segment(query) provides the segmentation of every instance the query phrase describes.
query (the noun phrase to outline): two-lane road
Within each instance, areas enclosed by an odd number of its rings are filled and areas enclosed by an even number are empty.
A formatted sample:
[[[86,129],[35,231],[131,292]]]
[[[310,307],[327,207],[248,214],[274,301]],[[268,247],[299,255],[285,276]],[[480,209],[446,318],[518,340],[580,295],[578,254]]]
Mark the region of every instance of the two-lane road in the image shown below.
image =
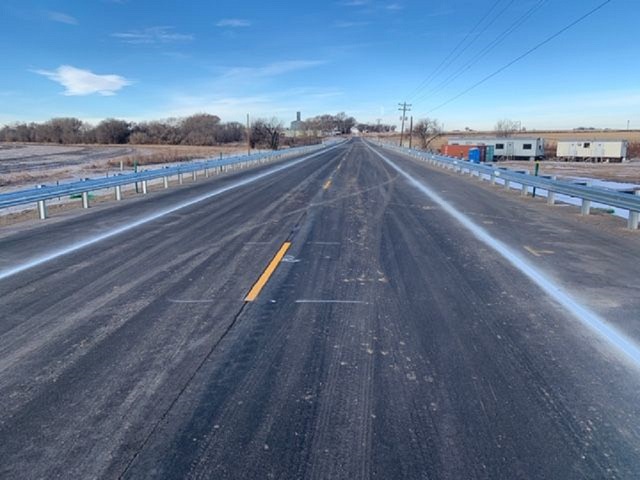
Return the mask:
[[[634,478],[640,476],[640,369],[607,338],[598,335],[498,251],[480,240],[444,207],[414,186],[400,170],[440,195],[502,243],[528,247],[533,262],[566,293],[637,343],[639,288],[632,281],[640,246],[639,239],[604,233],[592,224],[577,224],[566,211],[541,213],[541,207],[426,167],[400,155],[355,140],[265,175],[273,166],[225,177],[10,235],[0,239],[0,265],[5,270],[125,225],[225,186],[234,188],[0,279],[0,474],[4,478],[450,478]],[[254,302],[245,299],[257,282],[261,288]],[[272,261],[285,242],[290,245],[283,258]],[[517,221],[514,211],[528,215],[529,225]],[[562,254],[563,241],[572,246],[568,255]],[[621,285],[615,292],[602,278]],[[607,261],[611,247],[619,253]]]

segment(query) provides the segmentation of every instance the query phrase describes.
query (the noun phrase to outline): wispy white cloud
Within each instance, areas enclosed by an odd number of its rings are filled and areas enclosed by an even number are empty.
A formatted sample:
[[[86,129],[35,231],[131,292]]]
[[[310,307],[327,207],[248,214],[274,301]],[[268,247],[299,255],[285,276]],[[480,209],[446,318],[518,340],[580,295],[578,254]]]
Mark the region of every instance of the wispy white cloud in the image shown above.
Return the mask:
[[[246,19],[230,18],[228,19],[223,19],[217,22],[215,26],[222,28],[246,28],[252,26],[252,22]]]
[[[325,64],[325,61],[313,60],[291,60],[287,61],[274,62],[263,66],[255,67],[233,67],[229,68],[224,72],[223,77],[225,78],[234,77],[243,77],[248,79],[263,78],[278,76],[297,71],[316,67]]]
[[[343,28],[345,29],[361,27],[365,26],[370,25],[370,22],[360,21],[336,21],[333,25],[334,28]]]
[[[63,65],[54,71],[40,70],[36,70],[33,72],[44,76],[60,84],[66,88],[64,95],[71,96],[84,96],[94,94],[98,94],[104,96],[109,96],[114,95],[125,86],[131,85],[132,82],[121,76],[112,74],[104,75],[99,75],[87,70],[80,69],[69,65]]]
[[[120,40],[125,43],[141,45],[162,44],[181,42],[188,42],[193,40],[194,36],[190,34],[184,34],[175,32],[173,27],[165,26],[158,26],[143,29],[124,32],[113,33],[111,36]]]
[[[404,6],[398,3],[392,3],[390,4],[389,4],[384,7],[386,10],[395,11],[396,11],[404,9]]]
[[[45,12],[48,19],[55,22],[62,23],[69,25],[78,25],[78,20],[74,17],[65,13],[54,11]]]
[[[345,0],[347,1],[339,2],[339,5],[350,7],[358,7],[365,6],[369,4],[369,0]]]

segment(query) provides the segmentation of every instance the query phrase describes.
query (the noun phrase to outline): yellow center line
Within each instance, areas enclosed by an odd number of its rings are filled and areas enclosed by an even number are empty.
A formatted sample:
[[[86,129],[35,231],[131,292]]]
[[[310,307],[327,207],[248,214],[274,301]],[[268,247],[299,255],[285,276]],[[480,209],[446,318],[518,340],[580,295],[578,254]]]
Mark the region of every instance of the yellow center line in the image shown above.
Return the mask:
[[[327,180],[323,187],[324,190],[328,190],[330,187],[332,183],[332,180],[330,179],[328,180]]]
[[[291,242],[285,242],[274,257],[247,295],[245,299],[246,302],[251,302],[255,301],[266,284],[275,271],[277,267],[284,257],[291,245]]]

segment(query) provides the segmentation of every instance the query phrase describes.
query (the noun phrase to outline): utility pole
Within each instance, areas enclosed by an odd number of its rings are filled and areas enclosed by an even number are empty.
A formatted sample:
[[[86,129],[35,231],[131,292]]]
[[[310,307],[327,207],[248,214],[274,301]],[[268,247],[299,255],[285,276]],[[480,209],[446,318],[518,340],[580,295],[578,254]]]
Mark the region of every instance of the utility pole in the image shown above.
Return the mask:
[[[410,122],[409,141],[409,149],[412,149],[412,142],[413,124],[413,116],[411,116],[410,118]]]
[[[252,155],[251,154],[251,137],[250,120],[250,116],[251,115],[247,114],[247,140],[248,156]]]
[[[406,119],[406,113],[411,110],[411,104],[407,104],[406,102],[402,103],[399,103],[400,108],[397,110],[402,111],[402,115],[401,119],[402,123],[401,129],[400,148],[403,145],[404,127]]]

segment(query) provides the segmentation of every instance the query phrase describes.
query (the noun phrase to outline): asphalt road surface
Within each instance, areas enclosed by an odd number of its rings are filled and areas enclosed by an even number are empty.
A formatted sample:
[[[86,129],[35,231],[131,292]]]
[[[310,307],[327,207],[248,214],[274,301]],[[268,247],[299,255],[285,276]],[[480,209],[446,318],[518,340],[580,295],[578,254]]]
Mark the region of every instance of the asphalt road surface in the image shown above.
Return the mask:
[[[623,222],[603,216],[580,219],[574,207],[553,207],[430,167],[396,153],[353,140],[312,157],[241,172],[64,217],[5,234],[0,239],[0,274],[16,267],[29,267],[0,279],[0,478],[399,479],[571,479],[640,478],[640,365],[610,336],[594,331],[582,310],[571,310],[548,293],[555,288],[634,345],[640,344],[639,235],[623,232]],[[223,187],[232,187],[207,199],[45,261],[42,257]],[[497,241],[495,245],[483,241],[414,183],[418,182]],[[551,287],[536,283],[500,251],[507,246],[543,272]]]

